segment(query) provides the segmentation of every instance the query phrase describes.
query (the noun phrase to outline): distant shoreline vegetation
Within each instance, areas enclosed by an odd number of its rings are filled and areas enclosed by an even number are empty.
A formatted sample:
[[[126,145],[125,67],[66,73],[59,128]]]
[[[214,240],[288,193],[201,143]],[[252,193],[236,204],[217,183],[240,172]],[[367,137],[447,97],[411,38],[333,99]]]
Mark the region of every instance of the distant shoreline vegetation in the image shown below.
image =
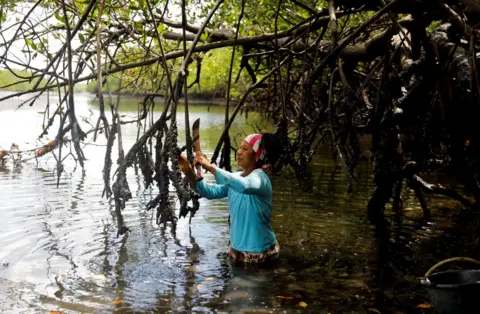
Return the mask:
[[[112,75],[107,78],[108,84],[108,89],[107,89],[105,80],[102,85],[102,90],[104,97],[108,96],[108,90],[113,96],[119,94],[125,97],[141,98],[148,94],[154,93],[160,95],[164,95],[165,91],[154,92],[151,88],[141,88],[138,86],[134,88],[127,86],[119,90],[120,86],[120,78],[116,75]],[[215,86],[216,89],[200,89],[197,84],[188,90],[188,100],[210,102],[213,100],[216,102],[224,102],[226,99],[226,89],[219,86]],[[92,94],[97,94],[98,88],[97,80],[91,80],[86,86],[85,91]],[[183,92],[180,97],[180,101],[185,98]]]
[[[14,73],[8,70],[0,69],[0,91],[7,91],[18,92],[32,90],[38,79],[34,79],[29,82],[27,78],[31,76],[31,72],[20,70],[13,70]],[[196,85],[188,90],[188,100],[194,103],[213,103],[217,104],[224,103],[226,100],[225,96],[226,94],[225,88],[214,86],[219,89],[209,90],[202,90]],[[110,76],[108,79],[109,88],[112,95],[120,94],[122,97],[135,98],[142,98],[146,95],[152,93],[152,91],[135,89],[127,87],[125,87],[119,92],[120,81],[118,77],[114,76]],[[76,93],[85,92],[96,95],[98,90],[96,80],[93,80],[88,83],[77,83],[74,88]],[[104,97],[108,96],[108,91],[105,83],[102,89]],[[43,78],[39,85],[40,88],[45,86],[48,80]],[[184,100],[183,92],[179,101],[183,102]],[[163,94],[162,92],[158,92],[159,95]],[[55,92],[55,88],[50,91]]]
[[[225,103],[227,95],[229,72],[232,50],[231,46],[208,52],[203,58],[201,70],[195,62],[189,65],[189,75],[186,83],[188,87],[188,100],[194,103]],[[108,76],[107,81],[103,81],[102,88],[104,96],[108,96],[108,89],[113,96],[119,94],[123,97],[136,97],[140,98],[147,94],[153,93],[164,94],[169,87],[167,81],[162,73],[161,65],[141,67],[130,69],[124,71],[120,90],[121,73],[114,73]],[[30,83],[27,78],[32,75],[32,71],[18,70],[13,70],[14,74],[7,69],[0,69],[0,90],[20,92],[32,89],[35,85],[38,79],[33,79]],[[251,78],[245,70],[240,76],[240,55],[234,61],[230,91],[230,99],[237,99],[246,91],[251,83]],[[96,95],[98,87],[97,79],[75,84],[75,92],[86,92]],[[42,87],[46,85],[48,79],[43,79],[38,87]],[[174,70],[171,80],[175,81],[176,75]],[[160,91],[156,92],[159,86],[161,86]],[[196,74],[200,69],[200,76]],[[180,102],[184,99],[182,94]]]
[[[34,79],[29,82],[27,78],[31,76],[33,72],[21,70],[13,70],[11,71],[3,69],[0,69],[0,89],[8,91],[25,91],[31,89],[36,85],[37,79]],[[39,85],[41,87],[45,86],[47,81],[44,78]]]
[[[16,92],[27,91],[33,88],[37,82],[38,78],[36,78],[30,81],[27,79],[32,76],[32,71],[19,70],[13,69],[12,71],[4,69],[0,69],[0,90],[5,91],[11,91]],[[75,84],[75,92],[87,92],[87,84],[83,83]],[[38,87],[43,87],[47,84],[47,79],[42,79]]]

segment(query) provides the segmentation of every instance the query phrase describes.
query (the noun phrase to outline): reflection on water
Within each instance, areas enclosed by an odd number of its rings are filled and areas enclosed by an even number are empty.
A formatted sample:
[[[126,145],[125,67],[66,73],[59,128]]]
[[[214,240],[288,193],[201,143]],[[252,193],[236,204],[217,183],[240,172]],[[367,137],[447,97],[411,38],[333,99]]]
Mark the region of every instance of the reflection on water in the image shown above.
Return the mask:
[[[113,202],[101,198],[104,139],[100,138],[96,143],[85,147],[87,160],[85,169],[76,168],[74,163],[68,164],[57,188],[53,158],[43,158],[38,166],[26,164],[17,169],[0,166],[0,218],[3,223],[0,235],[0,311],[16,313],[46,310],[71,312],[213,312],[293,312],[305,310],[317,313],[364,312],[368,310],[415,312],[417,304],[429,302],[417,279],[435,262],[453,255],[468,255],[469,225],[459,218],[460,207],[457,203],[442,197],[431,197],[432,217],[431,221],[422,221],[422,212],[412,193],[404,193],[406,212],[397,219],[387,211],[387,224],[374,227],[366,219],[365,206],[372,191],[370,163],[361,164],[357,172],[358,182],[351,193],[346,193],[347,181],[340,168],[336,167],[327,151],[321,152],[312,163],[310,182],[299,184],[289,172],[273,179],[274,198],[272,223],[281,247],[280,259],[272,266],[256,268],[233,265],[224,254],[228,241],[228,214],[225,200],[201,200],[201,207],[189,226],[188,219],[180,219],[175,231],[155,225],[154,211],[145,211],[146,203],[155,196],[156,190],[144,189],[141,176],[132,168],[126,173],[134,196],[123,212],[127,225],[133,231],[123,238],[117,238]],[[27,108],[14,112],[13,105],[0,107],[0,147],[8,147],[15,141],[21,148],[32,145],[41,128],[41,116],[36,112],[39,108]],[[222,130],[224,115],[222,107],[192,106],[190,120],[201,118],[201,137],[203,149],[210,155]],[[87,116],[98,113],[89,95],[77,95],[76,103],[81,115]],[[233,127],[232,134],[252,132],[259,116],[250,115],[248,121],[239,120]],[[126,125],[123,130],[125,147],[129,147],[135,142],[137,130],[135,125]],[[122,106],[125,119],[136,114],[136,103]],[[179,129],[184,130],[184,121],[179,118]],[[213,182],[214,178],[207,174],[206,181]],[[180,131],[180,142],[184,142],[184,133]]]

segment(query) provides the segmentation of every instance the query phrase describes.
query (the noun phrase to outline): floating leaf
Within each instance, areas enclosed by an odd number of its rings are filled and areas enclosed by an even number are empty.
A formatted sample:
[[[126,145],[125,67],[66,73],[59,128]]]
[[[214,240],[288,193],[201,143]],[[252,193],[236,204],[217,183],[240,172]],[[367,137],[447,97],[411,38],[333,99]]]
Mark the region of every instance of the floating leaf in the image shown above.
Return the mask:
[[[123,303],[123,301],[124,300],[121,299],[111,302],[112,305],[119,305]]]
[[[280,217],[284,216],[284,214],[283,214],[279,214],[275,216]]]
[[[215,279],[214,277],[209,277],[204,280],[206,281],[211,281]]]
[[[53,314],[65,314],[65,312],[57,311],[51,311],[48,313]]]
[[[428,309],[432,308],[434,307],[430,304],[420,304],[416,306],[417,308]]]
[[[293,299],[293,297],[287,296],[275,296],[280,299],[285,299],[289,300]]]
[[[374,308],[368,308],[367,310],[368,312],[372,312],[376,313],[381,314],[381,313],[378,309]]]
[[[303,308],[307,307],[307,303],[303,302],[299,302],[299,306],[303,307]]]

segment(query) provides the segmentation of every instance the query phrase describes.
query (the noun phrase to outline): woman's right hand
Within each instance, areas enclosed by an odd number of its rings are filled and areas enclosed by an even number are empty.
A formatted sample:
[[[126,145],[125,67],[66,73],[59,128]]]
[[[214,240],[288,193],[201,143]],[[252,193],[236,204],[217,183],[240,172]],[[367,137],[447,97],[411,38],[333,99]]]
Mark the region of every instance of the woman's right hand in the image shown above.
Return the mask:
[[[195,152],[194,165],[200,164],[202,167],[213,174],[215,174],[215,166],[210,163],[206,155],[203,153],[199,151],[200,152]]]

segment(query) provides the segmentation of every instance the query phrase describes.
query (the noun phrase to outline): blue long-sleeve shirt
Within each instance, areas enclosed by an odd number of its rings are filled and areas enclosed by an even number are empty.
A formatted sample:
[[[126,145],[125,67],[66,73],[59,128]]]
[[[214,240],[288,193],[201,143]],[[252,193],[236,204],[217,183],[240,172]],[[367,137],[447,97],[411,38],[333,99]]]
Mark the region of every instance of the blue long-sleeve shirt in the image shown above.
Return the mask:
[[[231,247],[238,251],[258,253],[266,251],[275,243],[276,239],[275,235],[270,225],[272,197],[272,187],[268,175],[262,170],[258,168],[245,177],[240,176],[241,172],[231,173],[217,167],[215,176],[216,180],[216,184],[209,184],[202,180],[197,183],[197,189],[200,195],[208,199],[218,199],[228,197],[228,207],[231,218],[230,233]]]

